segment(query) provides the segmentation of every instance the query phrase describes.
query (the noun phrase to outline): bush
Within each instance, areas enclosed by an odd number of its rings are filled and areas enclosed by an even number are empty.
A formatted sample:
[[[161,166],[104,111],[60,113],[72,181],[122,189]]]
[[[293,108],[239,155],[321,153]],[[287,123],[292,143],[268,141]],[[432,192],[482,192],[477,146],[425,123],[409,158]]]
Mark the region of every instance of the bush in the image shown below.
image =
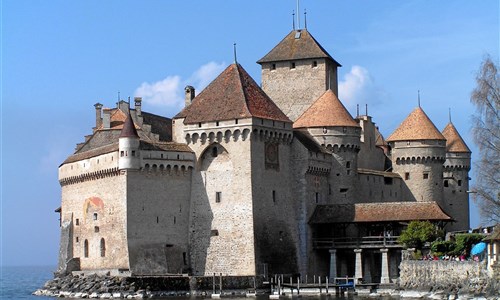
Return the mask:
[[[434,241],[431,245],[431,250],[433,254],[437,256],[450,255],[456,255],[453,253],[456,247],[456,243],[452,241]]]
[[[454,252],[455,255],[459,255],[463,254],[469,257],[471,249],[473,245],[478,243],[482,241],[484,237],[484,235],[476,233],[473,233],[469,234],[459,234],[455,235],[455,242],[456,246],[453,252]]]
[[[417,249],[422,249],[423,245],[426,243],[435,241],[438,237],[442,237],[442,231],[438,230],[435,225],[434,225],[428,221],[411,221],[406,229],[403,231],[398,239],[398,242],[403,244],[407,247],[413,247]]]

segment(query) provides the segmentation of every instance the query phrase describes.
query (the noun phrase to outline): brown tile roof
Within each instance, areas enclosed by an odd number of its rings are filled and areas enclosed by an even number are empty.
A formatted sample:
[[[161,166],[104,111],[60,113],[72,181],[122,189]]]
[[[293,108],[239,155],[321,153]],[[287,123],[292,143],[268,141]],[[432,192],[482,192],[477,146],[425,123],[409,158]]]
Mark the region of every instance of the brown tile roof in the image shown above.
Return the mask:
[[[242,118],[255,117],[286,122],[291,122],[288,118],[265,93],[243,68],[238,64],[233,64],[228,67],[199,94],[193,100],[192,104],[184,108],[175,118],[185,118],[184,123],[189,124],[203,122],[229,120]]]
[[[414,140],[445,140],[444,136],[440,132],[421,108],[417,106],[408,116],[392,134],[387,138],[387,142],[399,141]]]
[[[61,165],[95,157],[101,155],[117,151],[119,150],[119,143],[115,142],[101,147],[96,148],[86,151],[76,153],[68,157]],[[176,143],[174,142],[156,142],[152,141],[142,140],[141,139],[139,148],[142,150],[170,151],[185,152],[192,152],[191,148],[185,144]]]
[[[448,152],[463,153],[471,153],[470,149],[468,147],[453,124],[451,122],[447,124],[447,126],[443,129],[442,133],[443,135],[446,139],[446,151]]]
[[[407,221],[418,220],[441,221],[451,221],[451,217],[444,213],[437,202],[395,202],[373,203],[344,204],[328,205],[318,205],[310,219],[309,223],[314,224],[344,223],[371,222],[386,222]]]
[[[124,137],[132,137],[139,138],[138,134],[133,121],[132,117],[129,112],[127,117],[124,123],[119,137],[121,138]]]
[[[359,127],[359,124],[355,121],[347,110],[337,97],[332,90],[327,90],[294,122],[293,127],[295,128],[318,127],[333,127],[338,126]]]
[[[378,146],[387,146],[387,143],[377,127],[375,127],[375,139],[376,137],[375,145]]]
[[[106,108],[103,110],[109,110],[110,112],[110,128],[108,129],[122,129],[125,122],[127,118],[127,114],[118,108],[112,108],[114,109]],[[102,123],[99,128],[96,129],[98,130],[103,130],[103,127]],[[137,129],[141,128],[136,124],[134,124],[136,128]]]
[[[314,38],[306,29],[293,30],[267,54],[256,62],[260,64],[267,62],[282,61],[316,58],[326,58],[331,60],[339,66],[342,66],[331,57],[328,53]]]

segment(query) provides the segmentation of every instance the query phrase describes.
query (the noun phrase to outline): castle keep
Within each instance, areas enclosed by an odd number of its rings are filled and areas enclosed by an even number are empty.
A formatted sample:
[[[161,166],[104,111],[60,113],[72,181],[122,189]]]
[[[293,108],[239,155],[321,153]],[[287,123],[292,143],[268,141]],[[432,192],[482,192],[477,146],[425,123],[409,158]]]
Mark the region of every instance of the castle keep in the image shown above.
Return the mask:
[[[470,151],[451,121],[441,133],[420,107],[415,108],[386,140],[369,115],[351,116],[338,97],[337,68],[341,66],[314,38],[306,29],[294,30],[258,62],[262,67],[262,84],[256,83],[239,63],[231,64],[197,96],[192,86],[185,87],[185,108],[171,119],[142,111],[142,99],[136,96],[134,103],[119,101],[115,108],[103,108],[102,104],[95,104],[95,125],[93,131],[59,167],[59,179],[62,191],[59,271],[107,272],[127,276],[184,274],[201,275],[218,274],[244,276],[276,274],[313,274],[332,277],[351,276],[370,282],[387,282],[397,276],[402,247],[395,239],[408,222],[414,220],[430,220],[450,231],[469,229],[468,193]]]

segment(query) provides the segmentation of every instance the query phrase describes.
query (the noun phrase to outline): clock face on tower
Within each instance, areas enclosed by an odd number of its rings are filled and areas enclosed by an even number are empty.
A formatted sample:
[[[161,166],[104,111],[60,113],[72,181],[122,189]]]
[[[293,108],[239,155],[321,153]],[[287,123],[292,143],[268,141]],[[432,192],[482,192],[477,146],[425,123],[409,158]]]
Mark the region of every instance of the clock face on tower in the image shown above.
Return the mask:
[[[265,165],[266,169],[272,169],[279,170],[279,145],[276,143],[273,143],[269,142],[265,144]]]

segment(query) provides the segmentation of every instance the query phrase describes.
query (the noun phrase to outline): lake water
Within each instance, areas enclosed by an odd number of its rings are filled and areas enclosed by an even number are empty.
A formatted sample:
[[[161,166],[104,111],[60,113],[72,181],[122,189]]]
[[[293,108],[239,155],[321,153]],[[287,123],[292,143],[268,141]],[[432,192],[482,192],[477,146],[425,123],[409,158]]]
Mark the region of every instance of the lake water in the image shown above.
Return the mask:
[[[53,271],[55,270],[55,266],[24,266],[22,267],[2,267],[0,277],[0,299],[36,299],[40,300],[51,299],[55,299],[57,298],[36,296],[30,294],[43,286],[45,282],[53,278]],[[364,299],[364,298],[351,295],[346,295],[345,297],[337,296],[325,297],[327,296],[315,297],[305,297],[305,299],[319,299],[323,300],[330,299],[346,299],[353,300]],[[187,300],[187,297],[169,297],[170,300]],[[268,296],[259,296],[256,300],[267,300]],[[386,298],[376,298],[379,299],[398,299],[388,297]],[[222,297],[224,299],[231,300],[231,298]],[[250,298],[238,298],[241,299],[252,299]]]

